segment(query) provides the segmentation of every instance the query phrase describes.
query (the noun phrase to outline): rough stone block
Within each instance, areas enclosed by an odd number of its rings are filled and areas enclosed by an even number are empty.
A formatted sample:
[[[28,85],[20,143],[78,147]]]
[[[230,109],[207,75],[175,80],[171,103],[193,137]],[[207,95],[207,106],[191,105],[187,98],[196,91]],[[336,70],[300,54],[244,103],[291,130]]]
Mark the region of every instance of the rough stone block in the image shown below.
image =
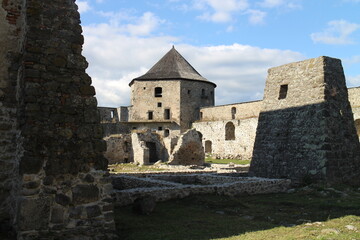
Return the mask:
[[[19,217],[18,215],[19,223],[19,228],[24,231],[35,230],[47,229],[49,223],[50,215],[50,209],[52,198],[50,197],[42,197],[38,198],[24,198],[20,200],[19,207]]]
[[[93,185],[87,185],[81,184],[83,185],[79,185],[75,186],[72,190],[72,194],[73,202],[75,204],[82,204],[94,202],[99,200],[99,190],[97,186]]]

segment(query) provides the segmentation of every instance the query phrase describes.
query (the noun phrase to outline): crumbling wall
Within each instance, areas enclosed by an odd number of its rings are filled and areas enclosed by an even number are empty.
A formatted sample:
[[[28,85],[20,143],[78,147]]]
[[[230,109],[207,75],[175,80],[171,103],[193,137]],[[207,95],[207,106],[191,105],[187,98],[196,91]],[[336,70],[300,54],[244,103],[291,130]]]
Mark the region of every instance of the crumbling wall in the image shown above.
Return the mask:
[[[126,163],[133,162],[133,150],[132,145],[131,134],[119,134],[115,135],[110,135],[109,137],[105,137],[104,140],[106,141],[107,145],[107,149],[104,155],[108,160],[110,165],[111,164],[122,163]]]
[[[252,160],[250,168],[250,175],[273,178],[290,178],[295,183],[314,181],[325,181],[331,183],[355,183],[359,178],[360,146],[354,125],[354,121],[350,105],[342,67],[340,60],[327,57],[321,57],[300,62],[293,63],[270,69],[266,84],[262,109],[259,118]]]
[[[0,16],[3,20],[0,25],[1,37],[0,58],[5,63],[0,66],[0,95],[1,103],[0,120],[1,126],[0,131],[4,130],[4,146],[1,150],[1,163],[8,174],[5,180],[1,179],[1,191],[11,188],[15,193],[12,198],[14,209],[10,211],[11,221],[17,232],[18,239],[65,239],[90,237],[99,238],[112,238],[115,229],[110,194],[113,187],[106,177],[107,162],[103,155],[106,145],[102,138],[102,131],[94,89],[91,85],[91,78],[84,72],[88,65],[85,59],[81,54],[83,39],[79,13],[74,1],[7,0],[2,2],[0,9]],[[7,192],[1,200],[1,216],[10,196]],[[17,185],[20,191],[16,192]]]
[[[205,160],[205,156],[204,149],[201,142],[201,137],[199,133],[196,129],[190,129],[184,133],[179,136],[179,139],[169,159],[169,164],[176,165],[203,165]]]
[[[134,157],[134,163],[142,165],[147,165],[159,161],[167,161],[169,156],[168,157],[168,152],[164,144],[162,137],[158,134],[150,131],[149,129],[145,131],[136,131],[132,132],[131,137]]]

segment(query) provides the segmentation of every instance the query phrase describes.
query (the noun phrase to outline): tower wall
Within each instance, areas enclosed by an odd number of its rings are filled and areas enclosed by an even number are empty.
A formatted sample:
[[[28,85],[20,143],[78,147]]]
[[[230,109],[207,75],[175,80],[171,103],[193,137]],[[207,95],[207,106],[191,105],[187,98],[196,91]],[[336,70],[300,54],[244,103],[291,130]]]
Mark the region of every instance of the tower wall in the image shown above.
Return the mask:
[[[294,184],[309,181],[326,181],[332,183],[354,182],[359,177],[359,161],[360,147],[354,125],[354,121],[350,105],[343,71],[340,60],[327,57],[320,57],[301,62],[293,63],[270,69],[266,84],[262,109],[260,113],[253,153],[253,157],[250,169],[250,174],[255,176],[273,178],[291,178]]]

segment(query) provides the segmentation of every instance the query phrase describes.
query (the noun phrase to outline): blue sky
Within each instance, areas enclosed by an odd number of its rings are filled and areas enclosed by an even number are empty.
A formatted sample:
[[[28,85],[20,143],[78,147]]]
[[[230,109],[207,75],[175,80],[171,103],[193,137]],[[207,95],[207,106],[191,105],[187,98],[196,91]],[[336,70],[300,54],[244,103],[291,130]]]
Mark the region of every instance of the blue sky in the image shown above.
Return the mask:
[[[130,104],[130,90],[128,83],[134,78],[143,74],[174,46],[192,65],[204,77],[218,85],[215,92],[217,105],[262,99],[263,91],[268,68],[323,55],[342,59],[348,87],[360,86],[360,0],[159,0],[155,1],[145,0],[77,0],[81,17],[85,40],[83,53],[89,62],[88,72],[96,89],[99,106],[125,106]]]

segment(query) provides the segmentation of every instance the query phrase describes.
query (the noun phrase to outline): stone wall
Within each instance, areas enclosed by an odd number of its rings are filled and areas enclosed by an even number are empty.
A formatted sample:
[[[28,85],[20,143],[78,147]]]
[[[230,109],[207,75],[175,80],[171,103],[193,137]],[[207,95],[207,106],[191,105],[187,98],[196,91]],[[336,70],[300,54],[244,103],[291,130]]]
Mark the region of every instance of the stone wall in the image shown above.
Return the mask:
[[[107,145],[107,149],[104,155],[108,160],[109,164],[124,163],[134,162],[133,161],[133,150],[132,145],[131,134],[118,134],[116,135],[110,135],[109,137],[105,137],[104,140],[106,141]]]
[[[25,18],[22,12],[24,9],[24,2],[20,0],[9,0],[7,1],[1,1],[0,10],[0,103],[0,180],[0,223],[2,231],[11,231],[11,225],[14,223],[17,209],[17,196],[20,190],[19,163],[22,152],[21,143],[20,132],[18,128],[17,111],[18,100],[16,96],[19,89],[18,74],[21,74],[20,58],[20,54],[24,37],[24,24]]]
[[[192,123],[200,118],[199,111],[201,107],[214,106],[214,102],[215,88],[214,84],[209,82],[199,81],[195,81],[181,80],[181,100],[180,104],[181,108],[181,131],[183,132],[191,128],[191,123]]]
[[[5,148],[1,147],[1,162],[10,174],[1,180],[1,192],[5,192],[4,197],[1,193],[1,215],[9,219],[16,230],[18,239],[67,239],[84,237],[113,238],[115,228],[110,195],[112,187],[107,176],[107,160],[102,156],[107,147],[103,140],[94,87],[91,86],[91,78],[84,72],[88,64],[81,54],[83,39],[79,13],[75,2],[58,0],[48,1],[33,0],[12,1],[2,1],[0,16],[3,20],[0,25],[1,38],[0,57],[5,64],[0,66],[0,95],[1,105],[0,120],[1,126],[0,131],[4,130],[6,138],[2,138]],[[14,208],[8,213],[2,211],[10,196]],[[22,36],[22,29],[27,30]],[[8,191],[12,187],[13,194]]]
[[[239,120],[243,119],[250,118],[258,117],[261,109],[262,101],[255,101],[251,102],[237,103],[232,104],[210,107],[205,107],[200,109],[201,114],[201,118],[199,122],[216,121]]]
[[[354,121],[350,105],[342,67],[340,60],[327,57],[320,57],[300,62],[293,63],[270,69],[266,83],[263,104],[259,119],[257,130],[252,162],[250,168],[250,174],[261,177],[278,178],[291,178],[294,183],[299,183],[313,181],[325,181],[329,183],[356,183],[359,177],[360,146],[354,125]]]
[[[251,159],[256,133],[258,118],[248,118],[239,120],[215,121],[211,121],[207,122],[200,121],[193,124],[193,125],[198,131],[202,133],[202,140],[204,148],[206,153],[212,154],[213,157],[221,158],[238,159]],[[226,126],[229,122],[234,124],[235,130],[234,129],[235,138],[232,140],[226,140],[225,135],[226,130]]]

